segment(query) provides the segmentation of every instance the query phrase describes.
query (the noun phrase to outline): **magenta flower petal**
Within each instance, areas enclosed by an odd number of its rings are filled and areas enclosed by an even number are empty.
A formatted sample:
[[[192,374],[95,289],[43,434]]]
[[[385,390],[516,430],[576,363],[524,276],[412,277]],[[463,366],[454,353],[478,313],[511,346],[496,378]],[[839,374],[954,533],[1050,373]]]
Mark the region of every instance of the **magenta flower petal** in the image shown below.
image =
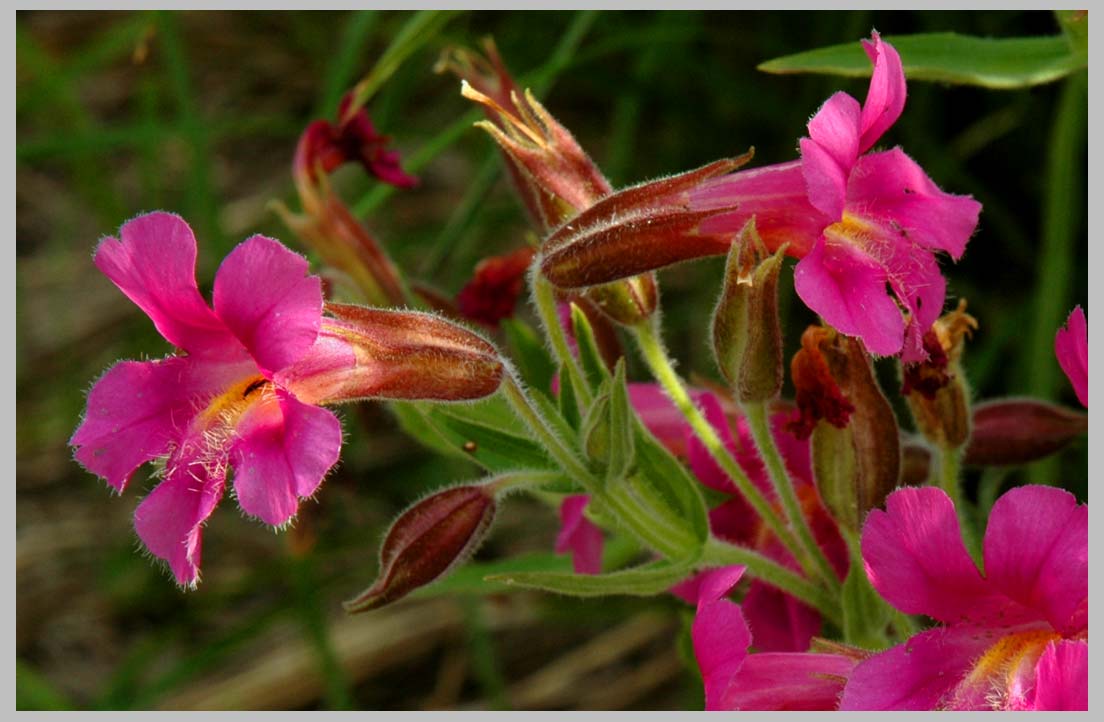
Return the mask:
[[[925,249],[945,251],[956,260],[960,258],[978,223],[981,205],[971,197],[946,193],[939,189],[918,164],[898,147],[884,152],[866,154],[858,159],[848,185],[848,204],[854,205],[856,214],[866,218],[879,220],[881,224],[891,229],[898,242]]]
[[[812,637],[821,630],[821,618],[818,612],[787,594],[756,579],[751,584],[741,606],[754,640],[754,647],[761,652],[803,652],[808,651]]]
[[[901,238],[893,238],[897,232],[891,224],[887,227],[871,226],[870,246],[867,253],[881,259],[881,263],[886,272],[886,280],[899,303],[907,312],[907,323],[902,341],[901,360],[906,363],[922,361],[928,358],[928,352],[923,347],[923,336],[940,314],[945,299],[946,282],[932,253],[913,244],[900,242]]]
[[[984,540],[985,573],[992,584],[1009,598],[1035,610],[1062,634],[1076,634],[1082,621],[1078,613],[1088,596],[1088,507],[1078,503],[1072,494],[1054,487],[1026,486],[1013,489],[1001,496],[993,506]]]
[[[96,249],[94,263],[129,298],[146,313],[166,340],[192,354],[226,358],[242,352],[223,323],[208,307],[198,290],[195,279],[196,243],[193,233],[185,221],[174,214],[154,212],[133,219],[122,226],[119,239],[112,237],[104,238]]]
[[[886,499],[886,511],[871,510],[863,529],[861,546],[868,576],[875,589],[896,608],[909,614],[924,614],[946,622],[955,622],[1000,610],[1007,601],[994,593],[982,578],[964,546],[954,506],[944,491],[933,487],[909,488],[896,490]]]
[[[562,501],[560,509],[561,527],[555,542],[555,552],[561,554],[568,553],[572,554],[574,572],[578,574],[597,574],[601,572],[602,562],[603,536],[600,529],[585,517],[584,511],[590,497],[582,494],[568,496]]]
[[[743,663],[733,684],[729,686],[722,700],[723,710],[793,711],[834,710],[838,708],[840,695],[855,663],[854,659],[842,655],[807,653],[761,653],[748,656]],[[754,645],[760,646],[757,636]]]
[[[845,92],[837,92],[821,107],[808,124],[810,137],[800,140],[803,175],[807,186],[809,202],[828,217],[835,219],[842,217],[848,188],[848,178],[858,155],[858,129],[861,110],[857,101]]]
[[[221,264],[214,283],[213,303],[215,311],[248,350],[261,369],[271,372],[277,371],[293,363],[311,348],[317,336],[321,321],[322,302],[321,281],[317,276],[310,276],[307,259],[289,250],[276,240],[256,234],[238,245]]]
[[[901,350],[905,325],[897,304],[885,293],[886,271],[849,244],[829,242],[823,239],[795,266],[795,290],[805,304],[841,333],[861,338],[870,353],[878,355],[892,355]]]
[[[859,153],[864,152],[874,145],[887,129],[893,125],[902,113],[906,99],[906,83],[900,56],[893,46],[881,41],[879,34],[875,30],[872,34],[872,41],[862,41],[863,47],[874,67],[866,99],[862,107],[861,124],[861,138],[859,144]]]
[[[139,504],[134,516],[135,528],[140,538],[151,553],[167,562],[177,582],[183,586],[194,586],[198,581],[201,556],[201,527],[222,498],[226,469],[224,464],[203,457],[204,447],[195,445],[196,440],[183,442],[183,451],[170,459],[166,478]]]
[[[1077,640],[1063,640],[1049,644],[1037,663],[1033,709],[1038,710],[1088,710],[1088,643]]]
[[[700,576],[698,590],[698,608],[691,630],[694,652],[702,674],[705,691],[706,710],[725,709],[722,705],[724,695],[747,655],[747,649],[751,642],[751,636],[739,606],[723,597],[739,579],[745,570],[741,565],[717,569]]]
[[[237,425],[238,439],[231,450],[230,459],[234,469],[234,487],[239,505],[244,512],[272,526],[280,526],[292,518],[298,510],[299,499],[311,496],[339,457],[342,437],[340,423],[334,414],[326,409],[301,403],[282,390],[276,390],[275,398],[262,400],[247,411]]]
[[[918,634],[905,643],[875,655],[859,663],[851,673],[843,692],[840,705],[840,710],[929,710],[951,707],[958,709],[973,706],[954,699],[955,690],[972,668],[974,662],[998,637],[997,631],[963,625],[955,627],[940,627]]]
[[[1087,323],[1083,309],[1079,305],[1071,313],[1065,326],[1057,332],[1055,342],[1055,351],[1060,365],[1073,387],[1079,401],[1087,408],[1088,404],[1088,350]]]
[[[167,452],[197,412],[193,400],[196,395],[209,394],[218,388],[219,379],[211,377],[206,371],[218,368],[215,364],[206,364],[196,373],[197,362],[187,358],[171,357],[163,360],[147,362],[124,361],[113,366],[98,380],[89,393],[85,418],[68,443],[76,448],[75,457],[86,469],[104,478],[110,486],[121,492],[138,466]]]

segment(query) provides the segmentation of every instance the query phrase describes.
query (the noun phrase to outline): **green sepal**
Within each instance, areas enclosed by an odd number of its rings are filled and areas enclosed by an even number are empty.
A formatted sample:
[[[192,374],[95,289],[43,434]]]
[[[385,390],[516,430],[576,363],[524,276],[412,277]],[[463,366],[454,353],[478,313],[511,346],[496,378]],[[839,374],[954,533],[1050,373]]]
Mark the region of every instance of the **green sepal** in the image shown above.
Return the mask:
[[[598,388],[602,382],[611,376],[600,353],[593,329],[584,312],[576,305],[572,303],[571,308],[573,330],[578,349],[579,356],[586,378],[592,390]]]

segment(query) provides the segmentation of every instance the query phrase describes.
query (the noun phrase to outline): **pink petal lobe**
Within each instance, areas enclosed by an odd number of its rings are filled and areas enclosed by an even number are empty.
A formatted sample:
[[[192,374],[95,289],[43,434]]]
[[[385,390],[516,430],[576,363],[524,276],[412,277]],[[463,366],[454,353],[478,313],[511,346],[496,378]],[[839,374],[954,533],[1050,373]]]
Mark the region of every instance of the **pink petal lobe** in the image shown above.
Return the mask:
[[[821,630],[821,617],[816,611],[787,594],[756,579],[751,584],[742,603],[743,611],[753,637],[755,648],[761,652],[803,652],[808,651],[812,637]]]
[[[801,139],[800,144],[803,175],[807,186],[810,203],[831,219],[839,219],[842,215],[846,197],[848,177],[858,155],[858,129],[860,110],[858,102],[846,93],[838,92],[826,101],[808,124],[810,137]]]
[[[183,586],[193,586],[198,582],[201,557],[201,528],[222,497],[225,478],[225,465],[205,458],[207,451],[201,438],[193,438],[182,445],[169,461],[167,477],[141,503],[135,511],[134,522],[137,534],[151,553],[167,562],[177,582]]]
[[[993,585],[1011,599],[1034,610],[1060,632],[1070,635],[1081,631],[1078,611],[1088,598],[1088,506],[1077,504],[1074,495],[1055,487],[1026,486],[1013,489],[1002,495],[993,506],[984,540],[985,574]]]
[[[925,249],[944,251],[956,260],[961,257],[978,223],[981,205],[971,197],[946,193],[939,189],[918,164],[898,147],[884,152],[866,154],[859,158],[850,177],[847,192],[847,205],[865,218],[877,219],[902,240]]]
[[[974,662],[997,638],[997,632],[963,625],[959,627],[938,627],[916,635],[906,642],[862,661],[852,671],[844,688],[840,704],[840,710],[934,710],[948,707],[961,708],[955,701],[958,686],[972,669]]]
[[[900,56],[892,45],[882,42],[877,32],[872,32],[872,41],[863,41],[863,47],[874,66],[868,93],[862,108],[861,119],[861,138],[859,142],[859,153],[864,152],[874,145],[884,132],[895,123],[902,113],[906,99],[906,83]]]
[[[145,312],[165,339],[193,355],[226,358],[240,353],[241,349],[223,323],[210,309],[200,294],[195,280],[196,242],[191,229],[183,219],[173,214],[155,212],[140,216],[124,224],[120,230],[120,238],[109,237],[102,239],[96,251],[93,263],[129,298]]]
[[[1034,710],[1088,710],[1088,643],[1076,640],[1062,640],[1049,644],[1037,663],[1034,702]]]
[[[213,299],[215,311],[245,347],[263,370],[275,372],[291,364],[309,350],[316,339],[321,322],[322,296],[320,278],[308,275],[309,268],[306,259],[290,251],[278,241],[256,234],[239,245],[223,260],[215,279]]]
[[[1060,365],[1073,387],[1079,401],[1087,408],[1088,404],[1088,349],[1087,322],[1082,308],[1078,306],[1071,313],[1065,326],[1057,332],[1055,342],[1055,351]]]
[[[870,353],[885,356],[895,354],[902,349],[905,324],[897,305],[885,292],[886,271],[846,243],[830,242],[821,239],[807,256],[795,266],[795,290],[805,304],[841,333],[861,338]]]
[[[740,566],[723,568],[702,576],[698,590],[698,608],[691,630],[694,652],[702,675],[705,692],[706,710],[723,709],[723,697],[747,656],[747,649],[751,642],[751,636],[739,606],[723,597],[742,575],[744,568]]]
[[[328,409],[303,404],[282,390],[277,390],[275,398],[262,399],[246,412],[237,425],[238,438],[231,451],[231,462],[234,467],[234,486],[239,505],[244,512],[272,526],[282,525],[292,518],[298,510],[299,499],[311,496],[320,484],[325,474],[338,460],[342,438],[340,422]]]
[[[855,664],[855,660],[842,655],[806,653],[757,653],[747,657],[722,700],[722,709],[736,710],[790,711],[837,710],[842,690]]]
[[[733,482],[714,459],[704,444],[685,421],[682,428],[685,439],[688,461],[691,472],[705,485],[716,490],[736,494],[737,490]],[[718,398],[712,394],[704,394],[696,400],[704,416],[729,451],[740,460],[740,453],[737,441],[733,435],[728,419]]]
[[[590,497],[586,495],[572,495],[564,498],[560,508],[561,528],[555,541],[555,552],[561,554],[572,552],[573,567],[575,574],[600,574],[602,566],[603,537],[600,529],[585,517],[584,511]]]
[[[945,622],[955,622],[1002,610],[1008,602],[994,593],[982,578],[964,546],[954,506],[944,491],[932,487],[910,487],[896,490],[886,499],[886,510],[872,510],[868,516],[862,532],[861,548],[868,576],[875,589],[896,608],[909,614],[925,614]]]
[[[183,357],[170,357],[162,360],[147,362],[123,361],[110,368],[95,384],[89,394],[86,415],[68,443],[76,448],[75,457],[86,469],[106,479],[109,485],[121,492],[138,466],[168,452],[173,443],[181,438],[198,410],[198,399],[208,398],[247,373],[251,364],[225,364],[205,362]]]

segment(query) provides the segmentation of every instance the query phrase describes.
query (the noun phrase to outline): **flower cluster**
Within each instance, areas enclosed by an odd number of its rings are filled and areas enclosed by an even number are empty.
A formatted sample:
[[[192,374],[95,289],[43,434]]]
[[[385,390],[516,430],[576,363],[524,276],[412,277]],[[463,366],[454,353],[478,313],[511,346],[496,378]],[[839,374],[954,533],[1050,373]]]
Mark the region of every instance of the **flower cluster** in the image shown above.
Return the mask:
[[[476,103],[533,227],[533,242],[480,262],[455,297],[409,280],[330,186],[327,174],[348,162],[396,188],[416,185],[369,117],[364,92],[345,96],[336,123],[317,119],[301,135],[292,169],[302,213],[273,204],[286,223],[322,260],[320,271],[275,239],[253,235],[231,251],[216,273],[210,305],[195,282],[197,242],[185,220],[164,211],[137,216],[97,246],[93,263],[144,312],[175,351],[159,361],[119,361],[90,388],[85,415],[70,440],[77,461],[121,494],[138,468],[150,462],[157,482],[133,514],[137,536],[183,588],[196,588],[200,575],[203,528],[230,482],[241,512],[277,529],[288,526],[339,462],[343,425],[329,406],[364,400],[393,402],[403,428],[432,449],[472,460],[488,474],[434,490],[402,511],[383,536],[374,582],[345,604],[351,614],[396,603],[471,559],[511,493],[532,493],[558,510],[561,526],[553,549],[572,558],[547,569],[497,567],[495,582],[581,596],[670,594],[695,608],[690,636],[708,710],[1045,710],[1088,709],[1088,507],[1065,490],[1035,485],[1016,486],[994,499],[967,495],[960,468],[1019,465],[1049,456],[1087,432],[1087,412],[1036,399],[973,400],[963,361],[978,323],[962,300],[948,314],[939,257],[962,258],[982,210],[972,197],[944,192],[903,149],[873,150],[906,108],[905,67],[896,49],[876,32],[861,44],[873,68],[865,102],[836,92],[810,117],[797,160],[747,169],[752,153],[616,190],[567,129],[513,79],[490,39],[483,53],[450,47],[438,66],[462,77],[462,96]],[[723,382],[684,382],[660,339],[659,268],[712,254],[728,256],[715,305],[701,326]],[[1087,321],[1079,306],[1055,336],[1055,357],[1086,411],[1088,399]],[[778,298],[792,256],[793,289],[820,320],[802,331],[800,347],[786,364]],[[624,536],[646,551],[633,566],[602,558],[609,535]],[[652,380],[630,382],[624,339],[630,340]],[[875,358],[888,356],[900,375],[888,394]],[[529,295],[545,339],[525,319],[518,300]],[[499,334],[517,353],[516,363],[502,355],[490,334]],[[913,423],[900,425],[895,408],[908,409]],[[793,398],[781,399],[788,367]]]

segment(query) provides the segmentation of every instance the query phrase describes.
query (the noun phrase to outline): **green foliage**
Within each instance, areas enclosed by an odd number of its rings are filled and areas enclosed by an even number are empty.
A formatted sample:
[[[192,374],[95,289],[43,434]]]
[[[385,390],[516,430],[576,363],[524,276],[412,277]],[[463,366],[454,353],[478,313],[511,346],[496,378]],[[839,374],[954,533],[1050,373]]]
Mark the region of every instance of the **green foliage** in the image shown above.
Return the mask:
[[[974,85],[995,89],[1016,89],[1055,81],[1087,66],[1087,58],[1074,53],[1065,37],[993,38],[972,37],[947,32],[910,35],[885,35],[886,39],[899,51],[907,80]],[[850,77],[869,77],[873,68],[869,60],[857,43],[850,42],[772,59],[760,64],[758,69],[770,73],[817,73]]]
[[[601,575],[582,575],[548,572],[511,572],[488,576],[489,581],[578,597],[616,595],[651,596],[665,591],[688,575],[692,568],[692,562],[673,563],[664,561],[650,563],[631,569]]]

